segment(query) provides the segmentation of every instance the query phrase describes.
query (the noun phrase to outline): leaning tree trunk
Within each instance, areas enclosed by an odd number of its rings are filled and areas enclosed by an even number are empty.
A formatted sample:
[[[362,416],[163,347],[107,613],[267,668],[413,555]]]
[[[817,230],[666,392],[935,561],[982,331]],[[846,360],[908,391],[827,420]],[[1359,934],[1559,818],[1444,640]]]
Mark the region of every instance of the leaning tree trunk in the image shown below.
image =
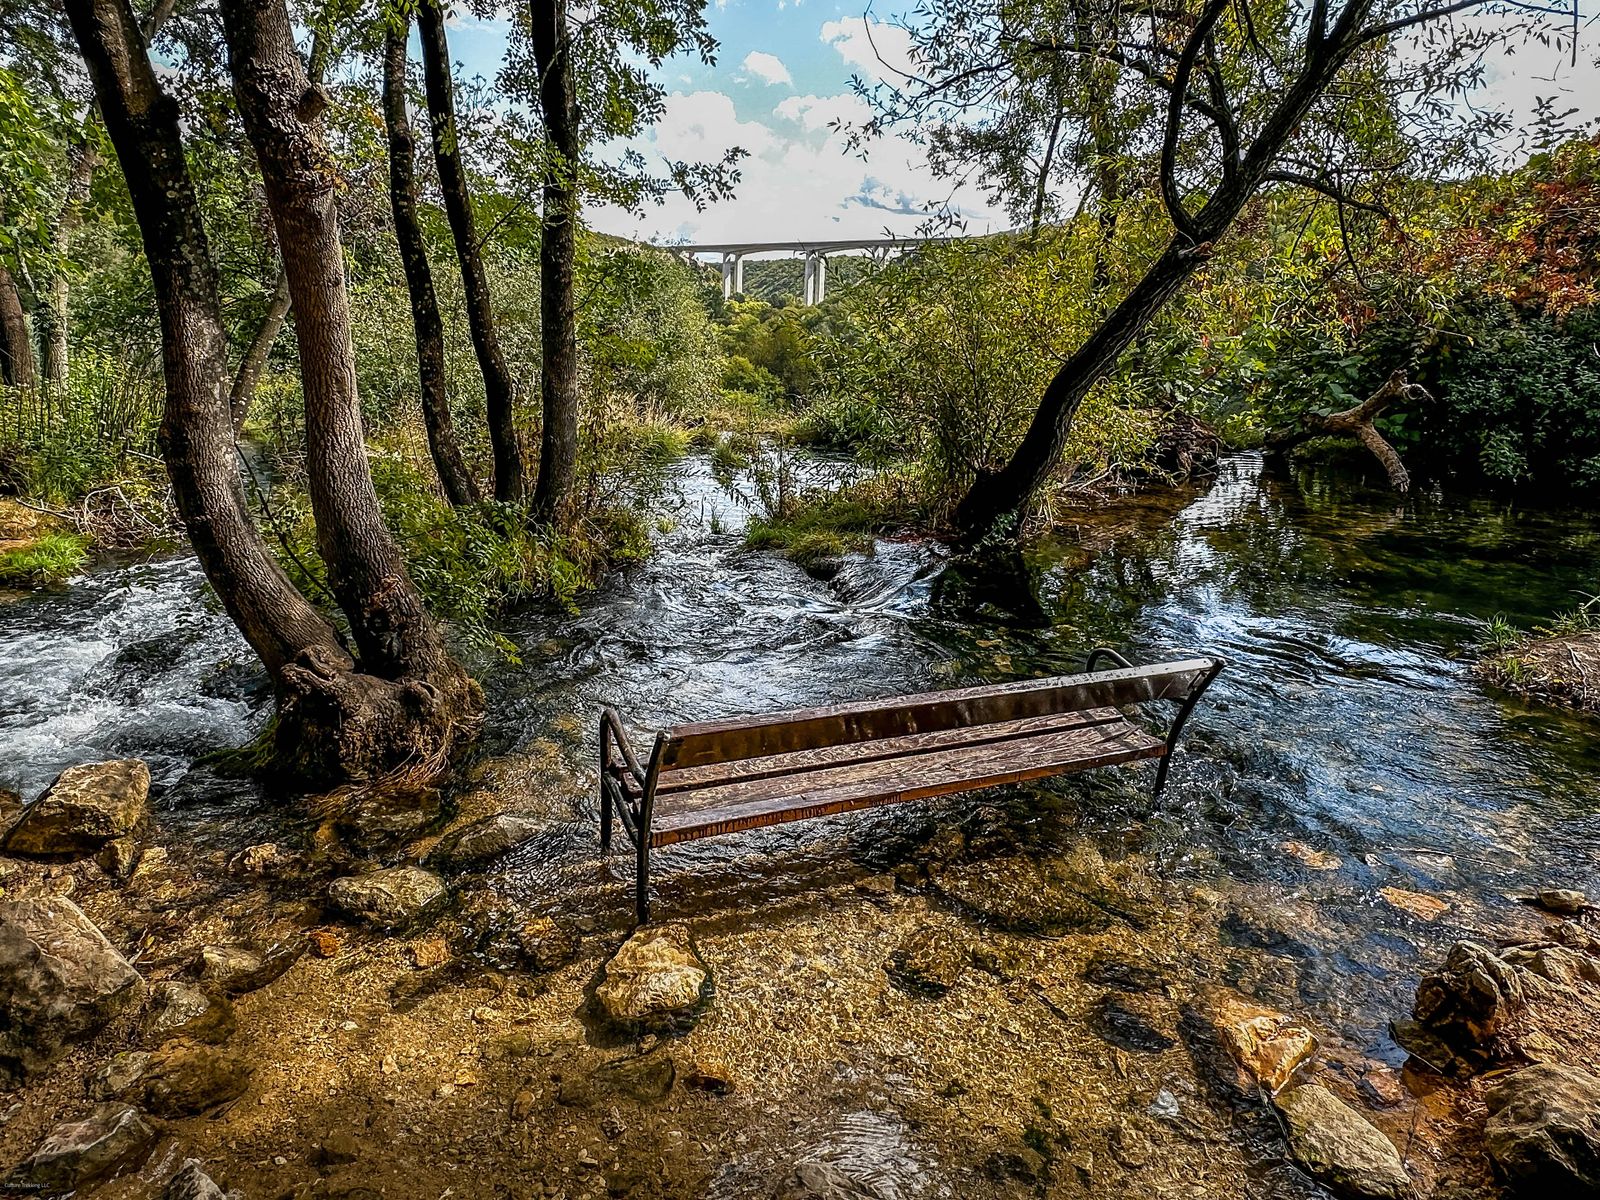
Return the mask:
[[[75,235],[82,224],[83,212],[100,154],[86,136],[85,140],[73,146],[69,154],[69,173],[66,191],[54,233],[52,249],[56,261],[46,286],[40,366],[46,382],[53,388],[65,387],[69,366],[70,287],[66,267]]]
[[[1410,475],[1398,453],[1376,427],[1375,421],[1394,401],[1401,400],[1414,404],[1430,400],[1428,392],[1421,385],[1409,383],[1404,370],[1396,370],[1366,401],[1349,409],[1326,415],[1304,414],[1294,428],[1272,431],[1265,441],[1269,453],[1282,454],[1305,441],[1324,436],[1354,436],[1383,466],[1393,489],[1403,495],[1410,490]]]
[[[286,274],[280,264],[267,307],[234,376],[229,397],[231,419],[236,435],[242,431],[273,345],[286,319],[290,306],[290,293]]]
[[[359,405],[343,255],[334,200],[338,177],[323,138],[321,115],[328,101],[326,90],[310,81],[296,49],[284,0],[222,0],[221,9],[235,95],[247,134],[255,147],[289,282],[305,402],[308,489],[331,590],[349,622],[359,657],[361,674],[290,666],[283,673],[295,742],[279,741],[282,753],[371,763],[428,765],[441,762],[458,738],[474,729],[481,711],[482,693],[449,651],[403,563],[398,547],[385,526],[369,470]]]
[[[579,208],[578,176],[581,148],[565,0],[531,0],[531,39],[539,75],[539,98],[548,144],[544,182],[541,245],[541,378],[542,422],[540,455],[533,509],[537,521],[556,523],[570,495],[576,474],[579,377],[574,276]]]
[[[216,278],[179,131],[179,106],[158,84],[143,37],[126,0],[67,0],[66,8],[93,84],[110,140],[121,162],[150,268],[162,334],[166,400],[159,438],[180,516],[215,593],[262,660],[282,697],[284,672],[308,657],[334,671],[353,666],[332,628],[298,592],[267,549],[250,516],[242,487],[226,399],[227,341],[221,317]]]
[[[426,93],[439,181],[461,271],[469,331],[484,382],[487,424],[494,458],[494,493],[497,500],[512,503],[521,501],[525,491],[522,455],[514,420],[515,389],[499,343],[458,136],[454,104],[452,75],[441,0],[421,0],[417,8]]]
[[[0,261],[0,382],[15,388],[32,388],[36,381],[35,363],[28,322],[15,281],[6,265]]]
[[[389,153],[389,189],[396,234],[409,294],[417,352],[422,413],[435,469],[447,500],[456,507],[479,500],[478,488],[466,466],[452,422],[446,389],[443,330],[425,241],[418,218],[414,164],[414,141],[407,111],[406,80],[408,17],[392,16],[385,31],[383,101]]]

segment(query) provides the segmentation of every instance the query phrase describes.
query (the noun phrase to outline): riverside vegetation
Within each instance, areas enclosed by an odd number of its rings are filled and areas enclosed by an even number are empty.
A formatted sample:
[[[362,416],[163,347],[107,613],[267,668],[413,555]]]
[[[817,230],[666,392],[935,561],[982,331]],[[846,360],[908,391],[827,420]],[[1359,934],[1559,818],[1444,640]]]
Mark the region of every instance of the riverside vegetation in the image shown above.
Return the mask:
[[[740,148],[700,164],[607,158],[661,115],[664,61],[716,54],[702,4],[527,4],[512,17],[515,52],[492,85],[453,78],[444,4],[72,1],[0,6],[0,588],[6,729],[30,748],[0,775],[0,916],[5,1165],[16,1188],[103,1195],[566,1196],[1482,1195],[1600,1188],[1600,952],[1582,889],[1594,808],[1592,732],[1543,706],[1596,711],[1595,528],[1578,510],[1600,490],[1600,138],[1545,106],[1512,166],[1492,113],[1449,105],[1497,39],[1573,36],[1518,8],[1483,37],[1439,23],[1456,7],[1373,0],[1267,11],[1260,5],[922,6],[905,23],[925,75],[900,87],[862,85],[861,144],[900,130],[1011,210],[1015,233],[928,241],[882,264],[840,259],[826,303],[800,307],[791,264],[748,264],[746,294],[725,299],[711,271],[583,227],[586,203],[640,207],[674,189],[708,205],[737,192]],[[756,833],[727,859],[693,850],[660,886],[687,921],[626,934],[609,867],[595,859],[589,728],[596,702],[642,695],[641,713],[669,720],[1070,669],[1095,641],[1159,648],[1208,636],[1264,676],[1287,663],[1306,713],[1265,684],[1231,682],[1172,804],[1150,807],[1137,777],[1031,788],[833,828],[816,848]],[[1472,741],[1396,758],[1419,687]],[[137,606],[178,617],[148,638]],[[1398,53],[1420,30],[1437,53]]]

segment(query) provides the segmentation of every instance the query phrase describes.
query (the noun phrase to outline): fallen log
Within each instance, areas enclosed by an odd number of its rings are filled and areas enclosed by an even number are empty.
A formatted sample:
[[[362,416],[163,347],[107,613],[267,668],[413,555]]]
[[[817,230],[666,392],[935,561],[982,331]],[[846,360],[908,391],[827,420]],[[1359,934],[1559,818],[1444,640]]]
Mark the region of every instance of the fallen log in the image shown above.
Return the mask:
[[[1375,420],[1396,401],[1415,403],[1432,399],[1421,385],[1408,382],[1404,370],[1397,370],[1370,397],[1355,407],[1332,414],[1303,413],[1295,427],[1270,431],[1264,446],[1269,453],[1282,454],[1311,439],[1327,436],[1353,436],[1374,455],[1383,466],[1394,489],[1403,494],[1410,490],[1410,476],[1398,453],[1376,428]]]

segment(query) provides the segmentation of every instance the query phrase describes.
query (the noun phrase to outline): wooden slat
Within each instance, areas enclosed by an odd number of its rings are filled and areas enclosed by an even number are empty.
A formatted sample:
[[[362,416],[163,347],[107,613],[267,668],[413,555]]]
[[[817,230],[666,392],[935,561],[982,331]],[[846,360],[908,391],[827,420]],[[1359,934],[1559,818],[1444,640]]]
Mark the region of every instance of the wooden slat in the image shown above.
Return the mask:
[[[856,742],[761,757],[738,759],[661,771],[656,791],[658,797],[746,780],[798,774],[828,767],[887,760],[935,750],[998,743],[1060,731],[1123,720],[1116,708],[1101,708],[935,731],[873,741]]]
[[[664,769],[682,768],[1005,721],[1156,700],[1176,700],[1187,696],[1216,664],[1213,659],[1192,659],[1170,663],[969,688],[682,725],[664,732],[660,763]]]
[[[802,775],[776,776],[727,784],[694,793],[704,807],[653,815],[650,844],[658,846],[792,821],[1033,779],[1160,756],[1166,745],[1123,719],[994,744],[938,750],[898,759],[822,768]]]

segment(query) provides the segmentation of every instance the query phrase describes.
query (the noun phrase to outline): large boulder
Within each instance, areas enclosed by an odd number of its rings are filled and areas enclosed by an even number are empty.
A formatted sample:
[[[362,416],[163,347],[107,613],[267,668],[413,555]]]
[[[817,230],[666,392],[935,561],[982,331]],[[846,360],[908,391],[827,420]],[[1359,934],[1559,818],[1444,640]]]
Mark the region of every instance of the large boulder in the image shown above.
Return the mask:
[[[472,870],[525,844],[549,827],[549,822],[536,818],[510,813],[499,813],[468,825],[445,836],[427,857],[428,866],[448,872]]]
[[[238,1056],[219,1049],[179,1041],[168,1044],[152,1054],[140,1081],[146,1107],[158,1116],[172,1118],[202,1113],[238,1098],[247,1089],[252,1069]]]
[[[1394,1031],[1398,1043],[1427,1064],[1450,1075],[1465,1076],[1482,1069],[1506,1052],[1507,1027],[1526,1005],[1526,993],[1516,968],[1486,947],[1466,940],[1452,946],[1441,969],[1423,976],[1419,983],[1411,1022],[1397,1022]]]
[[[52,1061],[67,1043],[96,1032],[133,999],[141,978],[101,932],[68,898],[52,898],[0,902],[0,1037],[0,1078],[17,1084]]]
[[[96,1106],[86,1118],[56,1126],[32,1153],[13,1171],[6,1184],[15,1190],[58,1194],[72,1191],[141,1160],[155,1142],[158,1133],[137,1109],[125,1104],[108,1103]]]
[[[149,770],[141,760],[127,759],[69,767],[6,833],[0,850],[15,856],[46,859],[70,859],[91,856],[113,841],[132,835],[148,817]]]
[[[329,898],[334,905],[349,915],[379,927],[394,928],[412,925],[437,912],[446,902],[447,892],[443,881],[436,875],[419,867],[407,865],[384,869],[336,880],[329,887]]]
[[[1485,1130],[1486,1149],[1502,1176],[1522,1196],[1600,1197],[1600,1079],[1576,1068],[1549,1063],[1531,1066],[1506,1078],[1489,1092],[1486,1098],[1490,1114]]]
[[[1304,1169],[1336,1194],[1368,1200],[1399,1200],[1410,1193],[1410,1181],[1401,1158],[1393,1143],[1359,1113],[1319,1084],[1307,1084],[1288,1089],[1275,1102],[1285,1121],[1292,1153]]]
[[[602,1013],[612,1024],[625,1029],[676,1028],[691,1024],[711,994],[711,972],[694,947],[688,928],[681,924],[641,927],[622,945],[605,967],[603,978],[595,990],[595,999]]]

